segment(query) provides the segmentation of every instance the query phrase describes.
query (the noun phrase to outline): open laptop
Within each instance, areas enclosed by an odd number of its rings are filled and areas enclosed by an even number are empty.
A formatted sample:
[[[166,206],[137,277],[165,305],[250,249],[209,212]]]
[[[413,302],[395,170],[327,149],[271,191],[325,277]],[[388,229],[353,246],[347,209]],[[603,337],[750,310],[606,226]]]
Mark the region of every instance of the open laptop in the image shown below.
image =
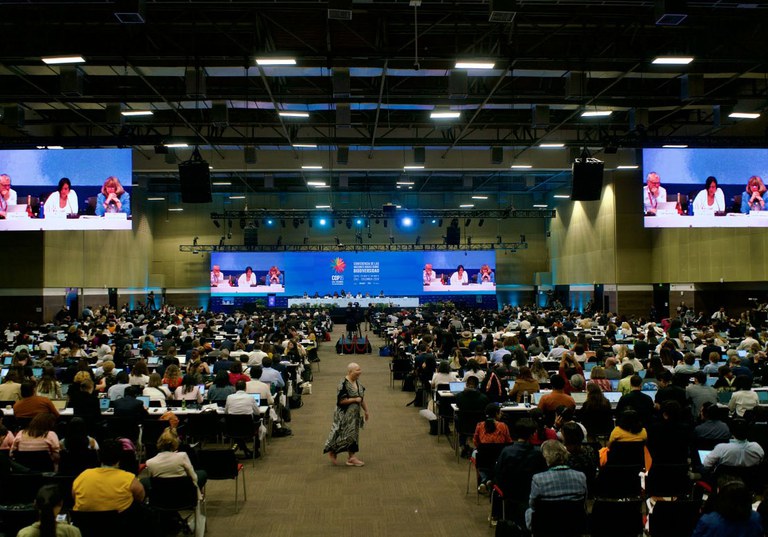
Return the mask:
[[[733,394],[733,392],[729,391],[725,391],[721,392],[718,392],[718,402],[722,404],[729,404]]]
[[[35,367],[32,369],[33,375],[34,377],[39,378],[42,376],[43,372],[43,368],[41,367]]]
[[[536,392],[532,394],[532,404],[537,405],[540,401],[542,397],[547,394],[540,392]]]
[[[586,362],[583,366],[584,371],[586,372],[590,372],[597,364],[596,362]]]
[[[698,455],[701,463],[703,464],[703,463],[706,458],[711,452],[713,450],[700,450],[702,449],[698,450]]]
[[[56,410],[61,411],[65,409],[67,404],[67,400],[65,399],[52,399],[51,402],[56,409]]]
[[[706,385],[709,386],[714,386],[717,381],[719,377],[708,376],[706,381]]]
[[[147,361],[147,365],[152,366],[156,366],[159,362],[159,356],[150,356]]]
[[[745,350],[737,350],[737,355],[741,358],[746,358],[747,356],[747,351]]]
[[[261,401],[260,394],[256,393],[252,394],[250,394],[253,398],[256,403],[257,406],[260,406]]]
[[[610,403],[615,404],[619,401],[623,394],[620,392],[604,392],[603,394]]]
[[[756,391],[756,392],[758,396],[759,404],[768,404],[768,391],[760,390],[761,391]]]
[[[576,404],[583,404],[586,400],[587,396],[587,392],[573,392],[572,391],[571,396],[574,400]]]
[[[619,381],[618,379],[611,379],[610,382],[613,392],[614,391],[618,389]]]
[[[9,366],[12,365],[13,357],[11,356],[5,356],[3,360],[3,365]]]
[[[150,398],[147,396],[137,396],[136,399],[142,402],[144,406],[145,409],[150,407]]]
[[[99,401],[101,411],[109,410],[111,402],[110,399],[106,398],[100,398]]]
[[[465,383],[463,382],[452,382],[450,383],[449,384],[449,390],[453,393],[458,393],[464,391],[465,387]]]

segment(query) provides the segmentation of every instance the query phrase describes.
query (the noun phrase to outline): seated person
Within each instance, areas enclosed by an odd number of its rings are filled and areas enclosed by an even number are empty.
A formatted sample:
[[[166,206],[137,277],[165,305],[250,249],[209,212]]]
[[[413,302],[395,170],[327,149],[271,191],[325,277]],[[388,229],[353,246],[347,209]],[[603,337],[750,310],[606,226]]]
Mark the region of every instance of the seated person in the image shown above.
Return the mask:
[[[59,180],[57,190],[49,195],[44,205],[44,212],[46,217],[54,215],[59,215],[78,214],[79,209],[77,193],[71,189],[71,183],[69,179],[65,177]]]
[[[694,215],[698,216],[703,215],[711,215],[717,212],[724,212],[726,208],[723,191],[718,186],[717,179],[713,176],[709,176],[705,183],[705,188],[698,193],[693,202]]]
[[[60,488],[57,484],[48,484],[40,488],[35,499],[34,505],[38,513],[38,521],[33,524],[22,529],[18,532],[17,537],[39,537],[51,535],[58,537],[81,537],[81,533],[78,528],[65,522],[58,522],[57,518],[63,506],[64,501]]]
[[[238,278],[238,287],[255,287],[257,284],[256,276],[253,271],[252,267],[247,266],[244,273]]]
[[[748,181],[745,192],[741,195],[741,205],[740,212],[746,214],[753,212],[757,212],[766,210],[766,202],[768,202],[768,190],[759,176],[752,176]]]
[[[272,266],[269,271],[266,278],[266,285],[284,285],[284,276],[277,266]]]
[[[105,181],[100,192],[97,196],[95,211],[96,216],[103,216],[108,213],[118,213],[131,214],[130,198],[130,194],[125,191],[117,177],[111,175]]]
[[[465,271],[463,265],[458,265],[457,270],[451,275],[450,280],[450,286],[461,285],[468,285],[468,275]]]
[[[483,264],[480,270],[476,276],[476,283],[480,284],[485,283],[495,283],[495,277],[494,273],[487,264]]]
[[[423,272],[423,286],[429,286],[434,281],[438,279],[438,275],[434,272],[432,264],[426,263]]]
[[[147,491],[151,488],[151,478],[171,478],[188,476],[198,488],[198,497],[201,497],[200,491],[204,488],[208,476],[204,470],[195,470],[192,465],[187,453],[183,451],[178,451],[180,443],[175,429],[168,427],[160,436],[157,442],[158,454],[145,462],[149,479],[142,479],[142,484]]]
[[[716,445],[712,451],[707,455],[702,463],[704,471],[713,475],[720,465],[735,467],[756,467],[761,464],[764,456],[764,451],[758,443],[747,440],[748,425],[745,421],[736,419],[731,422],[731,430],[732,438],[729,443],[724,443]]]

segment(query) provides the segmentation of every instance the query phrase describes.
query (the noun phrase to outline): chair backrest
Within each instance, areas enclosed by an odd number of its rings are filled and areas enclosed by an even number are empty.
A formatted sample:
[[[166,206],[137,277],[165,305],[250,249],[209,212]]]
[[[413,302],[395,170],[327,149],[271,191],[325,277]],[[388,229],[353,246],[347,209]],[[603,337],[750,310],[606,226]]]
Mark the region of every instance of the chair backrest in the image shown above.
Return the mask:
[[[643,527],[642,500],[622,501],[623,502],[596,500],[593,505],[590,520],[590,532],[592,537],[635,537],[642,533]]]
[[[184,476],[180,477],[164,478],[151,477],[151,489],[149,495],[149,502],[151,506],[159,509],[176,511],[186,509],[194,509],[198,501],[198,493],[197,488],[189,476]]]
[[[44,477],[45,484],[52,484],[58,486],[63,500],[63,508],[66,510],[71,510],[74,506],[74,499],[72,493],[72,486],[76,476],[70,475],[52,474],[46,474]]]
[[[649,532],[652,537],[673,537],[688,536],[692,534],[698,522],[702,503],[698,500],[677,500],[675,501],[664,501],[656,502],[652,512],[649,516]]]
[[[580,535],[586,531],[586,515],[585,504],[584,500],[572,501],[540,501],[535,503],[532,519],[532,532],[535,537]]]
[[[716,469],[715,474],[718,479],[724,475],[732,476],[741,480],[746,484],[748,488],[754,492],[762,493],[764,486],[762,482],[762,472],[759,471],[759,466],[741,467],[723,465],[721,464]]]
[[[16,462],[34,471],[41,472],[50,472],[54,471],[54,465],[49,450],[39,450],[37,451],[16,451],[13,453],[13,457]]]
[[[238,474],[238,461],[235,452],[230,449],[222,450],[200,450],[198,453],[198,460],[200,468],[206,471],[209,480],[235,479]]]
[[[224,416],[225,435],[229,437],[251,438],[255,435],[258,427],[258,419],[250,415],[234,415],[228,414]]]
[[[65,449],[61,451],[58,470],[58,473],[67,476],[77,476],[85,470],[91,468],[95,468],[100,465],[99,452],[95,450],[88,449],[76,452],[72,452]]]
[[[191,437],[197,440],[218,435],[220,427],[219,417],[217,413],[208,411],[197,414],[189,414],[187,422],[187,436]]]
[[[646,493],[648,496],[671,497],[688,497],[692,491],[692,483],[689,477],[688,470],[688,464],[663,464],[654,462],[649,471],[646,477]]]
[[[484,412],[480,412],[462,411],[460,408],[456,415],[456,429],[459,434],[471,435],[474,434],[477,424],[485,418]]]
[[[73,525],[80,529],[82,537],[100,537],[106,534],[105,528],[109,528],[108,533],[111,537],[124,537],[127,533],[122,522],[120,513],[116,511],[77,511],[73,510],[71,513]]]
[[[2,485],[0,488],[0,504],[20,504],[33,503],[40,488],[44,483],[44,479],[41,473],[11,473],[2,477]]]
[[[641,491],[640,468],[636,465],[607,465],[601,469],[597,476],[595,496],[605,498],[636,498],[640,496]]]
[[[475,466],[478,468],[493,468],[502,450],[510,444],[508,443],[488,443],[484,444],[477,445],[477,450]]]
[[[105,430],[104,434],[105,438],[116,438],[123,437],[131,439],[134,443],[138,443],[139,433],[139,422],[137,419],[118,416],[108,416],[105,421]]]
[[[612,442],[608,455],[608,464],[629,465],[635,465],[645,468],[645,442]]]
[[[0,508],[0,528],[2,528],[3,534],[8,536],[17,535],[21,529],[34,523],[37,519],[37,512],[33,505],[2,505]]]

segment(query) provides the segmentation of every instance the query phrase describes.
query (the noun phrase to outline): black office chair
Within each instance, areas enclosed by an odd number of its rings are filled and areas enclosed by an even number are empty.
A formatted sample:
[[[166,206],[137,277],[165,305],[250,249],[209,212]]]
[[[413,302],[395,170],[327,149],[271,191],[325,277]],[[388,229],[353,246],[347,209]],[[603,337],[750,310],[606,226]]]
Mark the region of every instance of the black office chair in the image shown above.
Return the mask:
[[[247,495],[244,468],[243,464],[238,462],[236,455],[231,449],[225,449],[223,450],[200,450],[198,453],[198,461],[200,468],[206,471],[208,480],[227,480],[231,479],[235,480],[235,502],[236,512],[239,512],[238,495],[238,481],[242,473],[242,485],[244,501],[247,501]]]
[[[198,504],[198,488],[189,476],[162,478],[152,477],[150,481],[149,506],[159,513],[161,527],[171,532],[180,530],[186,533],[191,533],[188,521],[190,517],[194,515]],[[180,512],[192,510],[192,514],[183,517]]]
[[[221,423],[220,417],[216,412],[210,411],[205,411],[198,414],[190,414],[187,419],[186,436],[188,443],[199,443],[201,447],[205,441],[213,437],[218,441],[220,435]]]
[[[639,466],[641,470],[645,468],[645,442],[636,442],[613,442],[610,447],[608,454],[608,465],[618,464],[619,465],[634,465]]]
[[[587,518],[584,500],[569,500],[567,501],[539,501],[535,503],[531,523],[531,530],[534,537],[578,537],[587,531]]]
[[[636,537],[643,533],[643,526],[642,499],[626,501],[614,501],[598,500],[594,502],[590,518],[590,533],[592,537]]]
[[[473,437],[477,424],[485,419],[485,415],[484,412],[475,412],[463,411],[459,409],[455,417],[455,428],[454,435],[456,456],[458,462],[460,455],[460,439],[462,436]]]
[[[105,528],[109,528],[107,533],[111,537],[129,537],[129,530],[126,526],[124,517],[118,511],[71,511],[72,523],[79,529],[83,537],[103,537],[105,534]]]
[[[48,450],[38,450],[36,451],[15,451],[13,454],[14,461],[36,472],[54,472],[54,465],[51,454]]]
[[[660,501],[655,503],[653,509],[648,518],[649,528],[649,533],[651,537],[673,537],[688,536],[692,534],[700,518],[702,502],[698,500],[678,500],[674,501]]]
[[[229,438],[232,446],[239,440],[246,443],[251,440],[254,442],[253,456],[254,460],[256,453],[259,448],[259,439],[258,439],[260,419],[249,415],[232,415],[228,414],[224,416],[224,436]]]
[[[15,536],[21,529],[34,523],[37,519],[37,511],[33,505],[29,504],[17,504],[15,505],[0,505],[0,528],[2,528],[2,534],[8,536]]]
[[[654,463],[646,476],[645,486],[646,496],[685,498],[689,497],[692,493],[693,484],[689,477],[688,468],[688,464],[666,464]]]
[[[41,473],[11,473],[6,475],[2,476],[2,486],[0,486],[0,505],[29,504],[33,503],[39,490],[44,484],[44,479]]]
[[[641,469],[636,465],[628,465],[608,464],[599,471],[595,484],[595,497],[602,498],[625,499],[625,498],[634,499],[639,498],[641,494],[641,484],[640,473]]]
[[[466,494],[469,494],[469,488],[471,472],[472,468],[491,470],[493,469],[501,451],[510,444],[506,443],[488,443],[477,446],[475,456],[470,458],[468,469]],[[478,490],[477,495],[477,503],[479,503],[480,494]]]
[[[162,420],[149,418],[142,421],[142,443],[144,447],[144,454],[145,460],[154,457],[157,453],[157,449],[156,444],[161,434],[170,426],[168,420]]]

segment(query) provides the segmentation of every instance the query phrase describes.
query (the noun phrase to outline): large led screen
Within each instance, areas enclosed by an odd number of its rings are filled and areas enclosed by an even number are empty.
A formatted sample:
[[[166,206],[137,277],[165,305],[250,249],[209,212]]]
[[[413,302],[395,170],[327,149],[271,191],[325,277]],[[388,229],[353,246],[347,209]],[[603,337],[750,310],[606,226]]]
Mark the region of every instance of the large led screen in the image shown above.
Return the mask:
[[[278,252],[274,253],[216,252],[211,255],[211,293],[223,295],[234,294],[283,294],[291,296],[327,297],[342,293],[365,296],[414,296],[426,294],[454,294],[458,293],[491,294],[496,293],[495,270],[495,251],[482,251],[356,252],[352,251],[324,252]]]
[[[44,149],[40,150],[0,150],[0,231],[61,230],[130,230],[132,226],[130,193],[132,180],[132,149],[72,149],[60,150]]]
[[[768,179],[768,149],[703,149],[662,148],[643,150],[643,172],[644,182],[642,190],[645,228],[689,227],[768,227],[768,192],[763,178]]]

